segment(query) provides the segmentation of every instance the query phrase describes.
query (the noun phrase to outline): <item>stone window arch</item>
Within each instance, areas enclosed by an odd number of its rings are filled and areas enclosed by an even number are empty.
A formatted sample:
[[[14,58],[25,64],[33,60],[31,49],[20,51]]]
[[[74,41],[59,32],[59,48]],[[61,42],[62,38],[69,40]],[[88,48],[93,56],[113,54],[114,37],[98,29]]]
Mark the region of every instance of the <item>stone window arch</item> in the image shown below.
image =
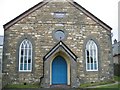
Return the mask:
[[[19,47],[19,71],[23,71],[28,72],[26,71],[31,72],[32,70],[32,44],[29,40],[25,39],[21,42],[21,43]]]
[[[96,43],[95,44],[94,40],[90,39],[92,40],[88,40],[87,44],[86,42],[85,53],[86,67],[86,71],[98,71],[98,47]]]

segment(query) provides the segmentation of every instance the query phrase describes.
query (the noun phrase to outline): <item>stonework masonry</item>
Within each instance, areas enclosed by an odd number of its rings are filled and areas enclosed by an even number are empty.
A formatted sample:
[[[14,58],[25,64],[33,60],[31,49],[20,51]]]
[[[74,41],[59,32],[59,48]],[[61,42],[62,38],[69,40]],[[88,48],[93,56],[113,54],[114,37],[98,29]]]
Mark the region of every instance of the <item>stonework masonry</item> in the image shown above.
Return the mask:
[[[77,66],[76,70],[77,76],[76,76],[78,84],[82,83],[93,82],[107,81],[112,79],[113,75],[113,63],[112,59],[111,40],[111,31],[108,30],[101,25],[97,22],[96,22],[91,18],[85,14],[69,2],[48,2],[48,3],[41,7],[36,10],[20,20],[6,30],[5,31],[4,45],[3,68],[3,86],[7,84],[30,83],[40,83],[41,77],[43,77],[43,58],[58,42],[54,37],[54,33],[52,33],[56,30],[62,30],[66,33],[66,37],[63,41],[70,49],[78,57],[76,61],[77,62]],[[19,56],[19,47],[20,43],[26,38],[32,42],[33,46],[33,65],[32,72],[19,72],[18,68]],[[85,60],[85,46],[86,42],[91,39],[92,39],[97,43],[99,52],[98,53],[98,57],[99,57],[98,61],[98,65],[99,67],[98,71],[86,71]],[[55,18],[53,14],[55,12],[64,12],[66,13],[65,17],[61,18]],[[74,77],[73,75],[71,78]]]

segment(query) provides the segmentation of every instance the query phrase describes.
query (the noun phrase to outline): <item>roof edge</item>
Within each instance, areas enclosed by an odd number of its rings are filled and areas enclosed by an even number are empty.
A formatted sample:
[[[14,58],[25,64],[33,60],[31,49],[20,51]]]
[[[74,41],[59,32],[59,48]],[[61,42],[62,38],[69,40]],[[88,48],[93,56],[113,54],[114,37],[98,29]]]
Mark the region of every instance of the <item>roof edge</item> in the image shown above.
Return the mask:
[[[30,8],[21,14],[16,17],[5,24],[3,26],[4,30],[8,29],[10,27],[16,23],[20,20],[24,18],[25,17],[39,8],[43,6],[48,3],[48,0],[43,0],[45,1],[42,1]]]
[[[69,3],[73,4],[72,5],[81,11],[89,17],[99,24],[106,29],[110,31],[112,30],[112,28],[101,20],[94,15],[86,9],[76,2],[74,1]]]
[[[40,2],[32,7],[21,14],[13,19],[7,23],[3,25],[4,29],[5,30],[6,30],[10,27],[16,23],[20,20],[24,18],[25,17],[39,8],[43,6],[49,2],[51,0],[44,0]],[[84,14],[88,16],[92,19],[97,23],[99,24],[104,28],[110,31],[112,30],[112,28],[101,20],[87,10],[79,4],[76,2],[72,0],[65,0],[67,1],[79,10],[83,12]]]

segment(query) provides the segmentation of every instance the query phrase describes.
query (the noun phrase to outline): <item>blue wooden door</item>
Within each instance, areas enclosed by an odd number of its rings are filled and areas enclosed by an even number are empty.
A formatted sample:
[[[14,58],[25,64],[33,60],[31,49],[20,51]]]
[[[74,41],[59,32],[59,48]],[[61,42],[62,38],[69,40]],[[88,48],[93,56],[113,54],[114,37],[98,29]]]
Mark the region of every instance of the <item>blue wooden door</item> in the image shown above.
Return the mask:
[[[59,56],[58,56],[53,60],[52,65],[52,84],[67,84],[67,64],[63,57]]]

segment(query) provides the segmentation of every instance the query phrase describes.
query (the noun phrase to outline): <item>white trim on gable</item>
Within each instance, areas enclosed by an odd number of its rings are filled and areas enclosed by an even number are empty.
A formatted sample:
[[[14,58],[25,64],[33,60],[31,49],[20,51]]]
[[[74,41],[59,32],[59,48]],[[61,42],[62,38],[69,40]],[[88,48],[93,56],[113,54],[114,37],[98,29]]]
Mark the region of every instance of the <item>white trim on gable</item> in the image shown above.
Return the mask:
[[[61,41],[59,42],[57,43],[59,44],[57,44],[45,55],[44,60],[45,60],[51,55],[58,49],[61,47],[74,59],[75,61],[77,58],[77,57],[65,44]]]

